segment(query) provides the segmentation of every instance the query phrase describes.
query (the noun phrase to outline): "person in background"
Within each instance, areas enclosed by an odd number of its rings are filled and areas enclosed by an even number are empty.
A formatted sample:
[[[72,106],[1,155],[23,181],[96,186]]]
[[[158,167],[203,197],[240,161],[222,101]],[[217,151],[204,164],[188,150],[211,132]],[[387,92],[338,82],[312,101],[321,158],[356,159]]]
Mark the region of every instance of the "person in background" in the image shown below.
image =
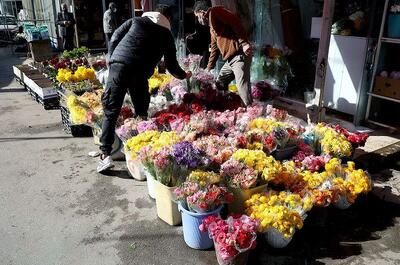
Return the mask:
[[[120,26],[114,33],[111,39],[108,54],[109,74],[102,100],[104,115],[100,140],[101,144],[100,149],[102,153],[100,159],[97,169],[98,172],[102,172],[113,167],[113,162],[111,158],[112,145],[114,140],[116,122],[123,104],[126,93],[128,90],[132,101],[136,116],[145,119],[147,118],[150,99],[148,84],[148,80],[152,75],[159,61],[164,57],[165,65],[168,71],[177,78],[181,79],[190,78],[191,72],[185,72],[179,65],[176,56],[176,49],[174,40],[171,31],[170,20],[172,15],[169,6],[159,5],[156,12],[145,12],[142,17],[137,17],[130,19]]]
[[[115,3],[110,1],[109,8],[104,14],[103,19],[103,29],[105,34],[106,40],[106,44],[107,48],[109,47],[109,43],[111,39],[112,35],[117,28],[117,16],[116,18],[117,7]]]
[[[230,83],[235,79],[239,94],[245,106],[252,104],[250,77],[250,73],[251,59],[253,51],[244,29],[239,18],[228,10],[221,6],[212,7],[205,1],[197,1],[194,6],[194,12],[200,24],[209,26],[211,35],[210,55],[207,67],[208,70],[212,70],[215,66],[220,52],[224,61],[226,61],[219,74],[216,83],[218,90],[227,90]]]
[[[60,26],[60,34],[62,38],[63,44],[63,50],[71,50],[74,48],[74,44],[73,40],[74,36],[74,28],[76,21],[75,23],[74,15],[70,12],[68,12],[68,7],[66,3],[63,3],[61,7],[61,12],[58,13],[58,18],[56,24]]]

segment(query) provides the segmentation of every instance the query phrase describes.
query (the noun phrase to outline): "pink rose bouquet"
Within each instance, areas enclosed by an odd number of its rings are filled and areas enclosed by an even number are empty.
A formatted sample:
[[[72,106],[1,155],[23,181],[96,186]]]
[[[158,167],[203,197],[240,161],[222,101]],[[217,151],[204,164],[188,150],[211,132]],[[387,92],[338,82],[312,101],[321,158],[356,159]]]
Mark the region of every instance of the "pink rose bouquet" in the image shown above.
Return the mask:
[[[219,264],[230,264],[231,261],[240,254],[256,247],[256,232],[259,226],[259,222],[245,215],[230,215],[228,219],[224,220],[216,216],[210,216],[204,219],[199,228],[202,232],[208,231],[213,240],[214,240],[217,257]]]

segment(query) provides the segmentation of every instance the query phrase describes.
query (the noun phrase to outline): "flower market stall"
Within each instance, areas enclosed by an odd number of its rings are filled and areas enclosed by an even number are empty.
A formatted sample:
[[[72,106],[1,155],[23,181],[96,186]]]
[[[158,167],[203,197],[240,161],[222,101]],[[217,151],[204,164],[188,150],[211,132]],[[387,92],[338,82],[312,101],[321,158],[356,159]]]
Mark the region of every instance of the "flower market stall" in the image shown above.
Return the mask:
[[[257,235],[264,237],[270,246],[277,248],[285,248],[307,220],[307,213],[316,207],[335,207],[344,210],[356,202],[358,196],[371,190],[372,184],[367,172],[358,168],[351,160],[355,148],[363,145],[369,135],[351,132],[340,126],[322,123],[309,124],[288,114],[286,110],[273,108],[272,96],[266,101],[259,101],[247,108],[242,108],[238,96],[231,92],[220,94],[213,89],[213,76],[196,67],[198,58],[190,57],[181,63],[187,69],[195,69],[192,80],[180,81],[164,74],[156,73],[149,81],[152,94],[151,107],[151,117],[147,120],[128,119],[117,130],[117,134],[125,143],[126,160],[134,161],[135,170],[130,173],[137,179],[147,178],[149,196],[154,198],[159,218],[171,225],[179,225],[182,221],[184,240],[190,248],[206,249],[214,245],[219,264],[245,264],[250,250],[255,247]],[[227,206],[228,217],[221,213],[222,205]]]
[[[114,153],[121,149],[122,143],[129,173],[137,180],[147,180],[149,197],[154,198],[158,217],[169,225],[183,225],[183,237],[188,246],[195,249],[208,249],[214,246],[219,264],[245,264],[249,253],[256,245],[257,237],[264,237],[270,246],[277,248],[285,248],[307,220],[307,213],[318,207],[334,207],[346,209],[356,202],[358,196],[371,190],[372,184],[368,173],[360,168],[351,160],[355,149],[366,142],[369,135],[351,132],[339,126],[324,123],[310,124],[288,114],[286,110],[273,108],[273,97],[280,92],[263,80],[254,81],[253,94],[260,95],[254,104],[246,108],[241,107],[241,98],[234,93],[235,87],[231,85],[229,92],[221,92],[214,89],[214,76],[198,66],[202,57],[192,55],[181,60],[182,68],[194,72],[190,80],[177,80],[167,73],[155,72],[149,80],[151,99],[148,120],[136,119],[128,99],[124,104],[117,123]],[[68,113],[68,122],[73,126],[91,126],[95,139],[100,133],[103,113],[101,99],[103,92],[105,62],[103,58],[88,57],[86,49],[71,52],[42,63],[41,70],[51,77],[59,92],[61,109]]]

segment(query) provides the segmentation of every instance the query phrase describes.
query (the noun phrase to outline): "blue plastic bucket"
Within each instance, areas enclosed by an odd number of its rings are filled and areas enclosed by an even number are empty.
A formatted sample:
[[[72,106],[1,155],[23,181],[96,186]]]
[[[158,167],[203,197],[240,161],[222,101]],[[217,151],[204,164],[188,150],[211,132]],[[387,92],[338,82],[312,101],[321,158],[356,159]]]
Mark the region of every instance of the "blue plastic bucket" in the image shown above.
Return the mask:
[[[184,240],[186,244],[190,247],[194,249],[210,249],[213,245],[213,240],[209,236],[208,232],[200,232],[199,227],[202,223],[203,219],[211,215],[219,214],[223,206],[222,205],[213,211],[206,213],[196,213],[188,211],[186,207],[180,203],[178,206],[178,208],[181,213],[182,217],[182,221]]]
[[[390,14],[388,18],[388,37],[393,38],[400,38],[400,14]]]

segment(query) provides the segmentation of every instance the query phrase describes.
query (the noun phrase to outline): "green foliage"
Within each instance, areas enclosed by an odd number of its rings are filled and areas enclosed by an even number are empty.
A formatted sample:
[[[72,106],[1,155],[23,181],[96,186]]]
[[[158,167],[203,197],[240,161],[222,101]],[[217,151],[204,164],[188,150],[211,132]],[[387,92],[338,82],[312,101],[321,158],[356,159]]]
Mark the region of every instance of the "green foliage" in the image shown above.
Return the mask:
[[[64,51],[62,55],[62,58],[69,59],[76,59],[81,57],[85,55],[89,52],[89,49],[87,47],[83,46],[82,47],[73,49],[72,51]]]

